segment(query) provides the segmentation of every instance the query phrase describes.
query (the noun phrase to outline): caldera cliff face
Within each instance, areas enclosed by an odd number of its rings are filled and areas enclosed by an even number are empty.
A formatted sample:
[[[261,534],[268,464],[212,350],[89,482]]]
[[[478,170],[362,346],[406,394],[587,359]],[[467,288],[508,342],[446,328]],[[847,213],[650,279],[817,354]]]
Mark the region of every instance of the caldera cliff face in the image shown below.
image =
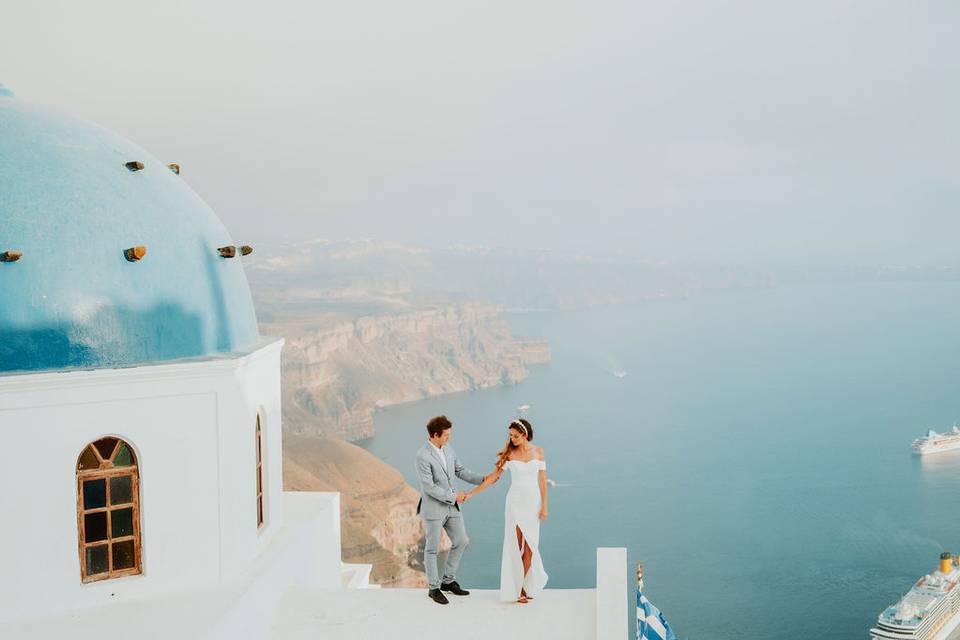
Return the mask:
[[[516,340],[494,306],[483,304],[464,304],[397,314],[367,317],[321,326],[271,324],[263,327],[263,332],[283,335],[287,338],[283,362],[284,426],[289,433],[334,436],[353,441],[374,436],[373,413],[377,408],[443,394],[517,383],[529,376],[527,364],[549,362],[549,349],[544,342]]]

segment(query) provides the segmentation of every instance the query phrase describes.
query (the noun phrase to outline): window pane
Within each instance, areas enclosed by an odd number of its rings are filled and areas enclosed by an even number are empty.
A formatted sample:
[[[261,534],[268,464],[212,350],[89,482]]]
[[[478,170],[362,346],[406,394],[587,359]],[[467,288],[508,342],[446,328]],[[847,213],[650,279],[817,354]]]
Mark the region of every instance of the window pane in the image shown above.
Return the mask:
[[[98,508],[106,506],[106,481],[102,478],[92,480],[83,481],[83,509],[89,509]]]
[[[100,454],[105,460],[109,460],[117,443],[117,438],[104,438],[97,441],[94,444]]]
[[[113,560],[113,569],[118,570],[130,568],[134,566],[134,542],[132,540],[112,544]]]
[[[79,460],[78,469],[81,470],[98,469],[100,464],[98,459],[90,446],[88,446],[84,451]]]
[[[84,518],[85,542],[89,543],[107,539],[107,516],[106,512],[97,512],[99,513],[86,514]]]
[[[107,545],[96,546],[85,549],[86,571],[88,576],[107,572],[109,568],[108,561],[108,549]]]
[[[133,535],[133,512],[132,508],[126,508],[111,511],[111,537],[119,537]]]
[[[114,460],[114,465],[118,467],[131,466],[135,463],[135,460],[131,450],[125,443],[121,442],[116,456]]]
[[[132,501],[132,476],[119,476],[110,479],[110,500],[112,505],[128,504]]]

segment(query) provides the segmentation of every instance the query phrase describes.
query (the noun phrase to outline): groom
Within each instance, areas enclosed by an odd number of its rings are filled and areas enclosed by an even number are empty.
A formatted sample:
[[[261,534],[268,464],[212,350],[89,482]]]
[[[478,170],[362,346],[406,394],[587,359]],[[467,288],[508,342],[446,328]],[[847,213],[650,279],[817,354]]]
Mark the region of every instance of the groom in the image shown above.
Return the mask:
[[[424,563],[429,589],[428,596],[439,604],[449,604],[443,591],[462,596],[469,595],[469,591],[462,589],[455,579],[455,573],[464,550],[469,541],[459,506],[467,499],[466,493],[455,491],[453,476],[475,485],[480,485],[485,478],[464,468],[453,449],[448,443],[453,425],[445,416],[438,416],[430,420],[427,425],[429,439],[416,453],[416,467],[421,486],[421,496],[417,511],[425,521]],[[446,531],[451,543],[442,580],[439,576],[437,558],[442,528]]]

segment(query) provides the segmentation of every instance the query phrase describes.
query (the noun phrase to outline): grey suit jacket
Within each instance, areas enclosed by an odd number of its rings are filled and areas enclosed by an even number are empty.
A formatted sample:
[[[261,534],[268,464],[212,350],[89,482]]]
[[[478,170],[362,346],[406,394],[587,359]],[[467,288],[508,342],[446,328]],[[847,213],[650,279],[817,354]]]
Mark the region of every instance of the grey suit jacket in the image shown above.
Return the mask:
[[[453,476],[475,485],[482,483],[484,476],[468,470],[461,464],[454,449],[448,444],[442,448],[446,461],[446,470],[435,449],[429,442],[425,442],[416,454],[416,469],[421,487],[421,497],[417,512],[426,520],[440,519],[459,515],[459,506],[456,502],[456,491]]]

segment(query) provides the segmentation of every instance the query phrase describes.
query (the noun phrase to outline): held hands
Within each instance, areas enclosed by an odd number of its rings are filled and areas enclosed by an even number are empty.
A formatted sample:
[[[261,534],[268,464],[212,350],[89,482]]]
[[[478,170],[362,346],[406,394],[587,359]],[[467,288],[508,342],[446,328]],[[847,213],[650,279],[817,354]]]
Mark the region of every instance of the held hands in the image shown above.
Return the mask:
[[[490,474],[485,476],[484,476],[482,481],[472,492],[461,492],[456,494],[456,502],[460,505],[476,495],[475,494],[484,489],[487,482],[494,474]],[[492,481],[495,482],[496,478]]]
[[[546,521],[548,517],[548,511],[546,507],[542,507],[539,514],[539,520],[542,521]]]

